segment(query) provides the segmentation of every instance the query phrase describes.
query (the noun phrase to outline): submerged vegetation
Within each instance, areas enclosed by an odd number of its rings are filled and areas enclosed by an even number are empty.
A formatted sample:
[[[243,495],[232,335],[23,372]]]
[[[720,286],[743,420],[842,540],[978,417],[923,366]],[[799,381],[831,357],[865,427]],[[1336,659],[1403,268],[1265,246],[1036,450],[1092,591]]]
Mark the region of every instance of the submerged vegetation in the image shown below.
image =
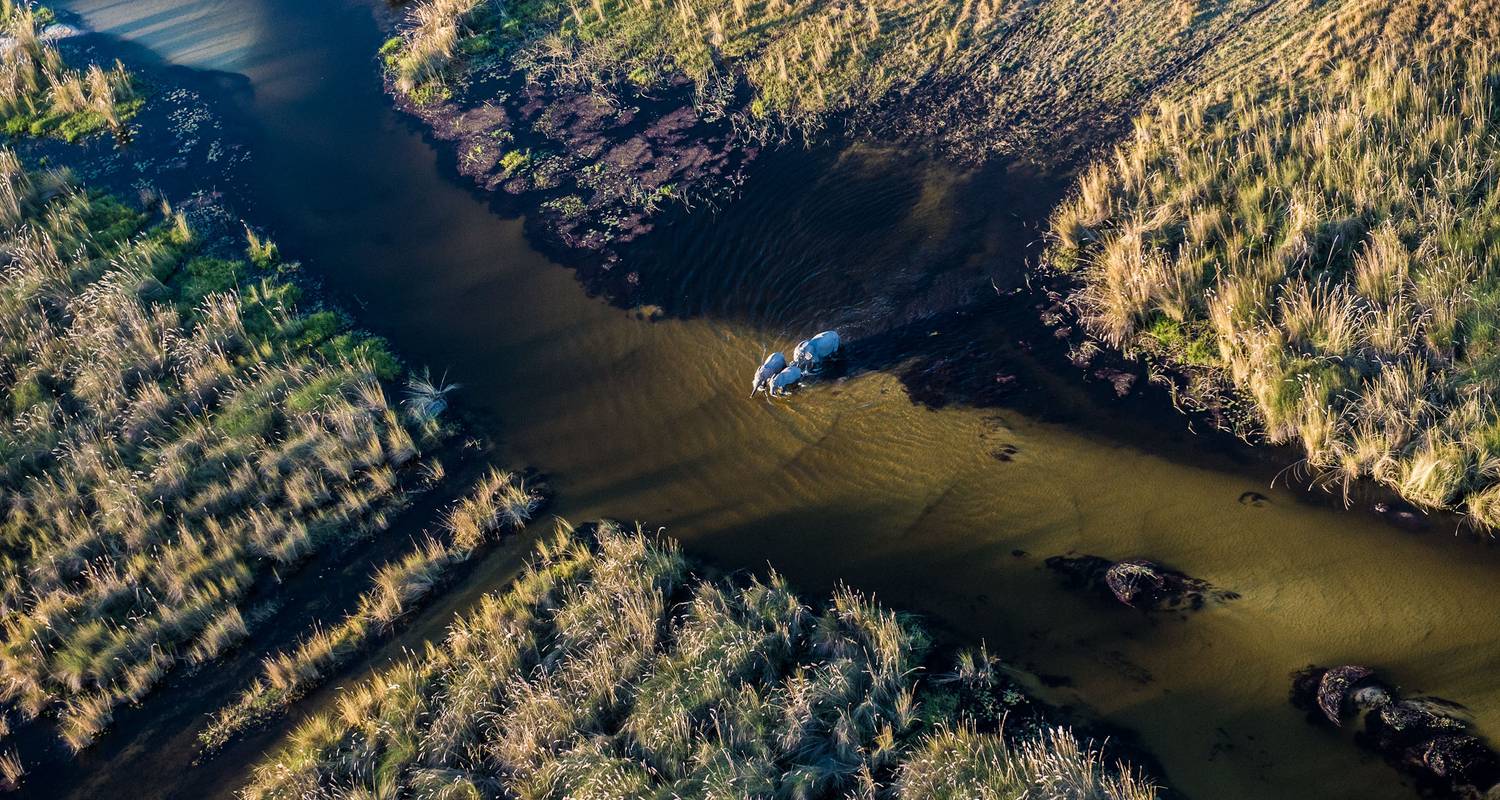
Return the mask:
[[[118,61],[111,70],[95,64],[81,72],[67,67],[56,47],[45,38],[44,28],[52,13],[10,0],[0,0],[0,75],[0,117],[4,122],[4,132],[10,136],[50,136],[72,141],[103,130],[118,132],[140,106],[128,71]]]
[[[1142,800],[1156,796],[1150,784],[1061,729],[1001,732],[1007,708],[1021,702],[986,655],[967,654],[952,673],[926,682],[919,679],[931,642],[918,625],[845,588],[820,613],[804,605],[779,576],[733,582],[698,578],[675,544],[603,523],[587,539],[565,527],[538,546],[531,565],[506,592],[486,596],[475,611],[454,623],[447,638],[343,693],[336,709],[306,721],[283,750],[257,769],[245,796],[253,800],[414,795],[456,797],[748,797],[1051,798]]]
[[[336,311],[302,311],[289,262],[239,260],[227,238],[210,236],[213,218],[164,207],[159,216],[77,187],[61,172],[25,170],[13,152],[0,150],[0,384],[7,389],[0,422],[0,700],[7,721],[23,722],[56,710],[62,736],[73,750],[85,748],[110,722],[116,704],[139,701],[175,664],[211,661],[244,638],[254,619],[241,602],[270,567],[296,564],[324,546],[385,528],[423,448],[442,434],[437,420],[412,421],[388,400],[383,381],[397,376],[397,365],[381,341],[354,332]]]
[[[1082,282],[1072,298],[1090,332],[1111,345],[1150,353],[1196,376],[1200,395],[1226,383],[1249,400],[1254,423],[1272,442],[1299,442],[1310,465],[1336,481],[1372,477],[1426,508],[1460,508],[1485,525],[1500,525],[1500,281],[1500,72],[1493,49],[1500,12],[1483,4],[1433,4],[1401,37],[1388,36],[1399,20],[1347,11],[1331,29],[1374,50],[1294,73],[1250,73],[1160,105],[1137,120],[1134,134],[1083,175],[1076,196],[1055,214],[1052,260]]]
[[[265,657],[262,676],[218,713],[198,737],[209,751],[224,745],[231,737],[295,702],[379,635],[386,632],[446,579],[450,570],[469,559],[480,545],[508,531],[520,531],[532,518],[543,501],[541,493],[515,474],[492,469],[482,477],[473,491],[450,510],[443,524],[451,536],[446,540],[427,536],[402,557],[379,568],[372,577],[370,587],[357,601],[357,608],[331,629],[314,628],[290,651]]]

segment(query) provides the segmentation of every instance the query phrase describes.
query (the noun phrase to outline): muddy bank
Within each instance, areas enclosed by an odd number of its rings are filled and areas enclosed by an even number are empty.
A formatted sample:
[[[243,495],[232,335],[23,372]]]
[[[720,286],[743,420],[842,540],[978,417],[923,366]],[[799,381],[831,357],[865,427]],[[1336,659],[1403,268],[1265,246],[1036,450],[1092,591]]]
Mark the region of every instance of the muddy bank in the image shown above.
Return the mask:
[[[707,210],[732,199],[760,152],[760,146],[742,140],[725,114],[709,115],[694,105],[692,88],[683,80],[657,98],[634,95],[623,97],[553,88],[493,69],[471,75],[451,98],[425,103],[415,102],[386,80],[387,89],[398,108],[416,118],[453,151],[457,171],[481,190],[503,197],[499,205],[514,213],[524,213],[535,239],[573,264],[589,290],[615,298],[630,296],[641,282],[640,273],[621,267],[621,249],[655,229],[667,207]]]
[[[241,195],[252,159],[247,142],[252,121],[234,113],[252,91],[243,76],[222,72],[190,69],[168,63],[148,49],[128,41],[90,31],[77,16],[61,10],[58,15],[73,33],[57,45],[68,64],[109,64],[118,60],[128,65],[142,103],[118,135],[94,135],[71,144],[57,139],[23,138],[6,142],[30,162],[67,167],[90,189],[109,191],[129,200],[149,200],[164,196],[176,202],[191,198],[214,203],[225,197]]]

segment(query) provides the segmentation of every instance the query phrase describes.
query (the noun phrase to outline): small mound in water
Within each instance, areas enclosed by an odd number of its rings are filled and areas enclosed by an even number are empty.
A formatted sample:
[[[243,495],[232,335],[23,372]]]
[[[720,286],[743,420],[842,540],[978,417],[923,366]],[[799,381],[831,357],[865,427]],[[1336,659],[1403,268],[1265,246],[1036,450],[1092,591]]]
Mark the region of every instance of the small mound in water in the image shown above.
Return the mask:
[[[1258,492],[1252,491],[1246,491],[1239,496],[1238,501],[1241,505],[1256,507],[1262,507],[1266,505],[1270,502],[1268,497]]]
[[[1130,559],[1115,561],[1092,555],[1069,555],[1049,557],[1045,562],[1047,567],[1065,576],[1071,587],[1106,594],[1121,603],[1145,611],[1170,610],[1200,610],[1210,601],[1222,602],[1239,598],[1237,593],[1218,589],[1204,581],[1144,559]]]
[[[1398,690],[1382,682],[1372,668],[1358,665],[1344,665],[1328,668],[1311,666],[1293,675],[1291,698],[1293,705],[1308,712],[1309,721],[1342,727],[1345,718],[1363,719],[1363,730],[1355,736],[1360,745],[1379,754],[1394,766],[1414,776],[1425,793],[1464,798],[1490,797],[1500,785],[1500,758],[1482,739],[1467,733],[1468,723],[1455,714],[1462,709],[1457,704],[1434,698],[1402,698]]]
[[[1367,667],[1348,665],[1329,669],[1324,672],[1319,680],[1316,692],[1316,704],[1326,718],[1336,726],[1340,726],[1346,703],[1352,701],[1357,690],[1373,677],[1374,671]],[[1362,697],[1374,699],[1374,694],[1363,692]]]

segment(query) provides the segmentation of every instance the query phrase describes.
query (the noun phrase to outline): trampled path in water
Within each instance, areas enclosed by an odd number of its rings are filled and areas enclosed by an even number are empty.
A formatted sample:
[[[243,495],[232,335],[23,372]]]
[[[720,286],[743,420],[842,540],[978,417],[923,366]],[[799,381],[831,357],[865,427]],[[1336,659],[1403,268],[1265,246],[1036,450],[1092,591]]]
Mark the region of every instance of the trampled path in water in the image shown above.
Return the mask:
[[[1454,536],[1447,520],[1416,534],[1277,481],[1278,461],[1219,436],[1195,435],[1157,389],[1120,401],[1068,362],[1037,321],[1039,297],[1024,291],[1024,263],[1058,186],[1001,166],[970,174],[916,156],[869,146],[767,157],[737,203],[674,221],[617,267],[641,272],[641,298],[670,312],[661,322],[587,296],[571,273],[529,247],[519,221],[494,213],[382,93],[373,55],[382,38],[369,5],[359,0],[78,0],[66,4],[95,28],[190,68],[221,72],[250,89],[221,99],[249,124],[250,161],[236,209],[272,233],[285,253],[308,262],[337,297],[408,357],[464,385],[458,400],[501,445],[506,464],[546,472],[559,498],[551,511],[576,522],[606,516],[663,526],[694,554],[726,567],[781,570],[811,598],[842,581],[921,614],[1036,674],[1065,677],[1038,693],[1133,732],[1184,796],[1195,798],[1410,798],[1397,772],[1357,749],[1350,738],[1311,726],[1286,702],[1291,673],[1309,664],[1366,663],[1405,688],[1466,704],[1481,734],[1500,739],[1500,629],[1487,607],[1500,567],[1494,548]],[[267,744],[266,736],[190,768],[192,730],[151,730],[148,698],[145,724],[111,732],[76,764],[46,767],[26,791],[36,796],[198,797],[207,787],[226,796]],[[1154,559],[1241,596],[1186,617],[1144,614],[1067,588],[1042,559],[1071,552]],[[834,325],[852,339],[849,376],[819,382],[787,404],[748,398],[748,378],[766,350]],[[413,637],[439,634],[456,608],[501,584],[522,548],[502,548],[412,622]],[[914,403],[903,378],[925,399],[959,385],[984,402]],[[1266,496],[1261,504],[1238,502],[1250,490]]]

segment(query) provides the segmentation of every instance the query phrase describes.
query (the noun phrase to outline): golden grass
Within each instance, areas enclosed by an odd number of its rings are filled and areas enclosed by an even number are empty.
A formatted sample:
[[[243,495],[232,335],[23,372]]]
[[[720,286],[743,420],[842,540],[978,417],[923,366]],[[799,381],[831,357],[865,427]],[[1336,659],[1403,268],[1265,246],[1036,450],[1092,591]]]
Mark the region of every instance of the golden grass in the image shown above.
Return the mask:
[[[1273,74],[1252,71],[1159,105],[1136,121],[1134,134],[1083,175],[1076,193],[1054,216],[1051,261],[1080,279],[1073,299],[1088,330],[1109,344],[1157,354],[1179,366],[1212,370],[1252,401],[1260,430],[1273,442],[1299,442],[1311,465],[1342,481],[1371,476],[1425,507],[1462,509],[1487,525],[1500,524],[1492,502],[1500,424],[1494,399],[1500,386],[1500,288],[1493,242],[1500,228],[1500,115],[1496,104],[1500,76],[1491,42],[1500,14],[1491,4],[1433,3],[1433,13],[1413,18],[1377,3],[1337,5],[1322,33],[1377,47],[1358,58],[1335,57],[1320,70],[1299,63]],[[1470,4],[1468,16],[1436,10]],[[1451,26],[1442,37],[1431,32],[1438,23]]]
[[[1109,764],[1100,752],[1080,742],[1067,728],[1049,728],[1036,737],[1012,744],[999,735],[978,733],[961,727],[953,730],[944,730],[926,739],[912,756],[901,765],[895,796],[904,800],[1045,800],[1060,798],[1071,800],[1148,800],[1157,796],[1155,787],[1123,764]]]
[[[55,708],[64,740],[75,750],[86,747],[110,724],[116,704],[141,700],[176,663],[210,661],[239,643],[250,631],[241,606],[255,580],[273,565],[291,566],[329,542],[351,539],[384,526],[387,512],[403,499],[405,466],[441,431],[436,422],[409,423],[386,401],[375,366],[359,343],[342,352],[305,333],[312,318],[295,307],[295,287],[266,278],[244,293],[235,276],[252,274],[250,267],[203,256],[185,215],[170,212],[160,221],[107,197],[88,194],[59,173],[26,171],[12,152],[0,152],[0,335],[0,542],[0,702],[26,720]]]
[[[10,40],[9,46],[0,50],[0,115],[5,132],[12,135],[56,136],[70,141],[103,130],[119,131],[125,121],[138,107],[130,75],[119,61],[109,70],[94,64],[81,71],[68,69],[54,45],[40,37],[38,13],[29,5],[12,4],[0,9],[0,29]]]
[[[1230,48],[1239,57],[1257,56],[1265,43],[1312,24],[1321,14],[1307,1],[1292,3],[1298,10],[1265,25],[1260,1],[1083,3],[1072,0],[624,0],[533,0],[513,5],[484,0],[425,0],[412,6],[399,38],[388,44],[384,56],[398,91],[422,103],[447,98],[464,86],[473,70],[501,63],[552,89],[593,92],[621,103],[638,94],[657,95],[683,78],[691,84],[699,110],[710,119],[730,112],[740,132],[763,136],[815,133],[837,119],[889,133],[924,135],[968,159],[1021,151],[1043,158],[1061,142],[1075,148],[1122,123],[1140,100],[1196,76],[1204,52]],[[1259,33],[1246,44],[1238,35],[1251,27]]]
[[[586,797],[653,796],[738,797],[933,797],[920,787],[939,783],[933,768],[964,770],[968,778],[943,781],[954,797],[1054,797],[1046,792],[1064,784],[1079,798],[1145,800],[1155,791],[1061,730],[1013,747],[992,733],[959,740],[969,748],[960,753],[945,725],[962,719],[922,720],[916,693],[928,639],[915,625],[854,592],[841,588],[821,614],[805,606],[778,576],[734,584],[696,578],[674,542],[602,524],[589,540],[566,527],[538,545],[531,564],[507,591],[483,597],[477,609],[453,623],[446,640],[345,691],[334,710],[315,716],[290,736],[286,746],[255,769],[246,799],[425,795],[440,790],[453,796]],[[968,669],[967,685],[988,685],[988,657],[984,669]]]
[[[454,567],[467,561],[479,546],[505,532],[522,530],[542,501],[541,492],[518,475],[493,468],[485,472],[471,492],[457,502],[445,515],[444,528],[451,534],[448,541],[426,536],[398,559],[380,567],[372,577],[369,588],[361,594],[354,610],[332,629],[314,628],[289,652],[278,653],[263,659],[263,675],[217,712],[198,738],[208,751],[218,749],[236,735],[292,705],[381,633],[388,632],[395,622],[418,604],[446,578]]]

